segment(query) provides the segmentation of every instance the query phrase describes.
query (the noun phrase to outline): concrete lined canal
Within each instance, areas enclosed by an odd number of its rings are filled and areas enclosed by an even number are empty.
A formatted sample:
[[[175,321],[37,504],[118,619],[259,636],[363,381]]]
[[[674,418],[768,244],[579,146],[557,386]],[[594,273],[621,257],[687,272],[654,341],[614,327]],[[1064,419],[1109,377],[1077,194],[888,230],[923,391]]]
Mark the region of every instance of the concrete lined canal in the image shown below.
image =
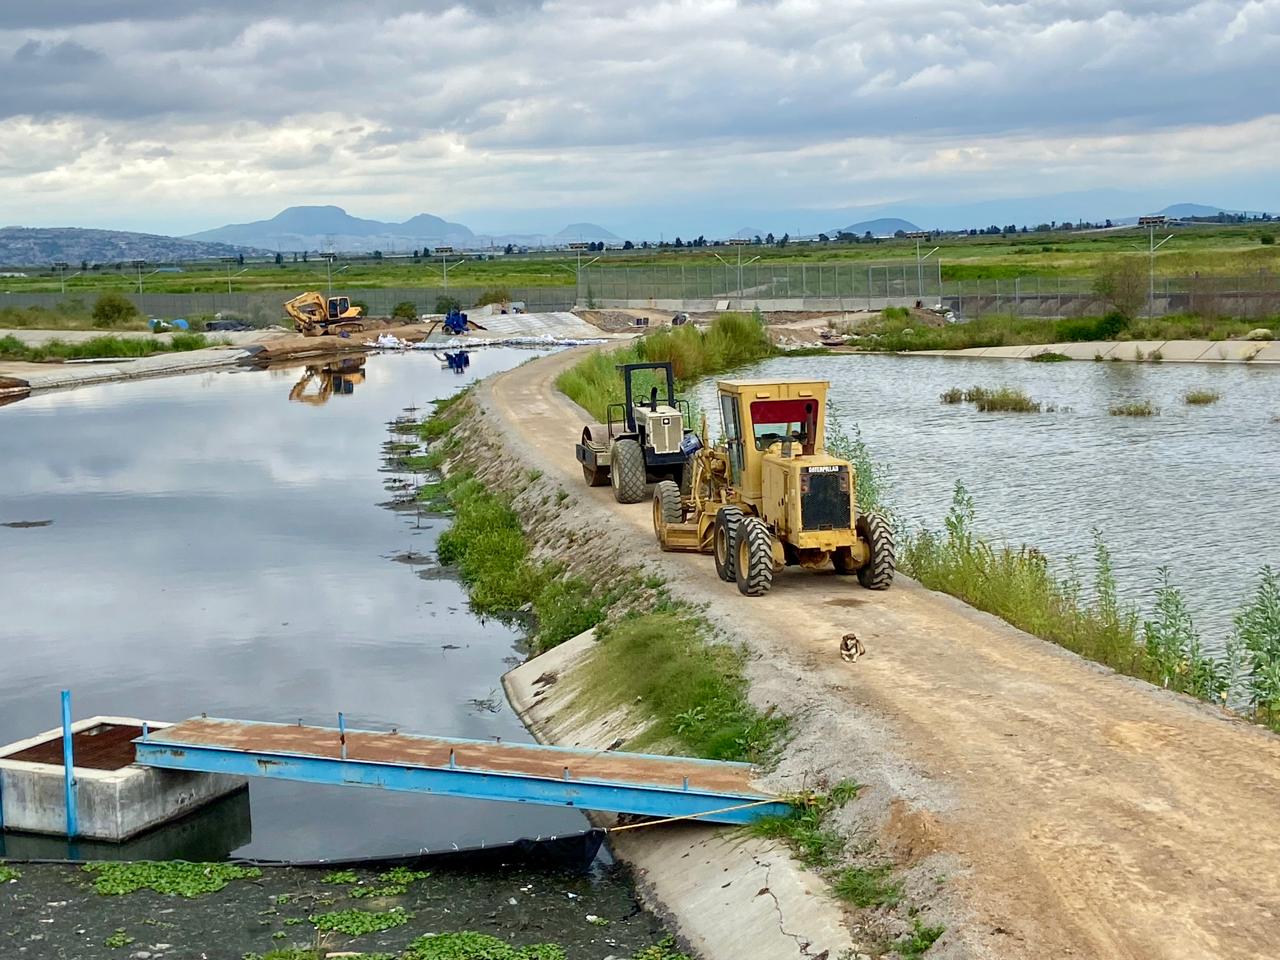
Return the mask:
[[[199,714],[331,725],[341,709],[350,725],[479,738],[530,739],[502,697],[499,677],[519,655],[520,629],[471,615],[463,586],[437,569],[434,542],[448,520],[378,506],[393,498],[389,482],[410,476],[379,472],[389,421],[486,375],[532,357],[528,350],[490,349],[475,352],[462,377],[425,352],[369,358],[364,382],[320,406],[288,402],[303,367],[115,384],[35,397],[0,410],[0,523],[53,521],[45,527],[0,527],[0,602],[3,606],[5,665],[0,675],[0,743],[58,725],[57,690],[73,689],[76,715],[113,714],[171,720]],[[384,855],[580,830],[586,821],[573,811],[254,780],[251,789],[251,836],[244,811],[232,805],[210,810],[202,830],[239,856],[294,860]],[[162,844],[142,855],[167,856]]]

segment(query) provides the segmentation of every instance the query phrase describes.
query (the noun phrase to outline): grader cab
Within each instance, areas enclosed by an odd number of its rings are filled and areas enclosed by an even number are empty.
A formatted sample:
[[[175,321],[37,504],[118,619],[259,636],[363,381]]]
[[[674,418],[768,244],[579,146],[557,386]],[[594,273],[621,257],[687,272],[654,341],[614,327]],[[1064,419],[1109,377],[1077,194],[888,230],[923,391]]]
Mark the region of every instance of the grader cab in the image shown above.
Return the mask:
[[[702,437],[702,447],[694,454],[688,495],[670,480],[658,483],[653,500],[654,529],[662,549],[713,553],[718,574],[724,581],[735,581],[743,594],[756,597],[769,591],[776,571],[789,564],[817,570],[831,564],[839,574],[856,574],[864,587],[880,591],[891,586],[895,565],[892,529],[882,516],[857,511],[857,472],[851,463],[825,452],[826,381],[721,381],[718,385],[718,401],[724,429],[723,442],[712,447]]]

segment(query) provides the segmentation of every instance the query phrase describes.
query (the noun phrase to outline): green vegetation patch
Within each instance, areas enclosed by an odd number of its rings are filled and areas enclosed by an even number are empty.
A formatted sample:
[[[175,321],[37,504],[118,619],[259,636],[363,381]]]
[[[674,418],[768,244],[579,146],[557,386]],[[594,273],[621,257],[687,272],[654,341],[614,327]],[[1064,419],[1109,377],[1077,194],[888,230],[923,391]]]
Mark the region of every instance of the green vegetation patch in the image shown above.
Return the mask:
[[[620,350],[594,351],[558,377],[556,386],[600,421],[606,420],[608,404],[622,402],[625,398],[623,381],[615,367],[620,364],[669,361],[681,388],[704,377],[772,356],[775,351],[759,314],[724,313],[705,330],[690,325],[656,330]]]
[[[202,334],[194,333],[175,334],[167,341],[154,337],[122,337],[106,335],[79,342],[66,342],[54,339],[38,346],[28,346],[12,334],[0,338],[0,359],[17,361],[34,362],[110,358],[133,359],[161,353],[190,351],[216,345]]]
[[[1070,361],[1071,357],[1059,352],[1051,351],[1043,351],[1033,355],[1028,358],[1031,362],[1044,363],[1052,363]]]
[[[938,925],[926,925],[918,918],[914,918],[912,930],[905,939],[894,945],[902,960],[917,960],[922,957],[945,932],[945,927]]]
[[[1158,415],[1160,411],[1151,401],[1144,399],[1109,406],[1108,412],[1112,416],[1147,417]]]
[[[317,930],[338,932],[350,937],[355,937],[380,932],[406,924],[413,915],[398,907],[384,912],[377,912],[352,909],[333,911],[313,916],[309,918]]]
[[[991,391],[985,392],[979,399],[975,400],[975,405],[980,412],[1040,412],[1042,408],[1041,404],[1028,396],[1024,391],[1010,387],[1001,387]]]
[[[1194,389],[1186,392],[1183,398],[1185,403],[1189,405],[1211,405],[1221,399],[1221,394],[1217,391],[1209,389]]]
[[[521,947],[513,946],[489,935],[473,932],[458,932],[424,936],[413,940],[402,955],[402,960],[566,960],[566,955],[559,946],[552,944],[538,944]]]
[[[837,896],[861,908],[893,907],[902,901],[903,892],[901,883],[892,877],[892,868],[887,865],[869,868],[856,866],[844,869],[835,876],[832,886]]]
[[[345,869],[330,872],[320,879],[320,883],[333,885],[344,884],[354,884],[359,882],[359,877],[354,870]]]
[[[0,864],[0,883],[8,883],[20,879],[22,875],[20,871],[13,867],[4,864]]]
[[[93,886],[98,893],[104,895],[125,895],[145,888],[165,895],[175,895],[191,898],[220,890],[233,880],[261,877],[261,869],[226,863],[193,863],[182,861],[135,861],[131,862],[94,862],[84,865],[81,870],[94,875]]]
[[[647,745],[664,744],[684,754],[712,759],[760,762],[768,757],[788,727],[785,718],[757,710],[747,701],[747,685],[743,672],[744,652],[737,647],[711,639],[709,626],[688,609],[673,605],[660,612],[632,615],[598,629],[599,646],[583,669],[583,695],[604,703],[638,703],[654,721],[648,731],[628,742],[628,750],[642,750]]]
[[[844,840],[824,824],[829,814],[855,797],[860,786],[852,781],[842,781],[826,795],[814,795],[793,806],[790,815],[765,817],[755,821],[746,828],[754,836],[784,841],[790,847],[800,861],[809,867],[826,867],[831,865],[844,848]]]
[[[124,928],[117,928],[116,931],[104,939],[103,945],[109,948],[123,948],[135,942],[135,938],[129,935]]]

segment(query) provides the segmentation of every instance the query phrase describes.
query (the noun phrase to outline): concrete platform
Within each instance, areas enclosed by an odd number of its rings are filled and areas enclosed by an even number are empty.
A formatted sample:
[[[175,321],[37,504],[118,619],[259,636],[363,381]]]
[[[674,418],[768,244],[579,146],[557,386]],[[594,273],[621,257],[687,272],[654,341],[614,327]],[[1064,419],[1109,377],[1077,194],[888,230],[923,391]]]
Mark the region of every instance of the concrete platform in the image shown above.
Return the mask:
[[[131,739],[141,733],[142,719],[99,716],[75,722],[72,726],[76,763],[74,769],[80,838],[119,842],[188,814],[207,803],[246,787],[247,781],[241,777],[149,769],[135,764]],[[66,835],[66,808],[61,727],[0,747],[0,820],[5,830],[60,836]],[[162,729],[169,724],[150,723],[150,729]]]
[[[1204,340],[1101,341],[943,350],[909,351],[902,355],[950,356],[989,359],[1027,359],[1045,352],[1060,353],[1074,360],[1108,360],[1136,362],[1203,363],[1231,363],[1252,362],[1262,364],[1280,362],[1280,342],[1237,340],[1212,341]]]

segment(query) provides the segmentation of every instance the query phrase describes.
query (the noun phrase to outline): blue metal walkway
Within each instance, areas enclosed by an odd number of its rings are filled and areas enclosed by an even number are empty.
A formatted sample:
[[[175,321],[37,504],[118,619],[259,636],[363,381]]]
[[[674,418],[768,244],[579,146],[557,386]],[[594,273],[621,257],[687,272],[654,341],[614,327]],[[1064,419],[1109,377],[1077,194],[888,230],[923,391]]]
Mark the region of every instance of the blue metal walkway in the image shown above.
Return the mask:
[[[577,807],[584,809],[661,817],[684,817],[719,823],[744,824],[768,815],[786,815],[791,805],[751,786],[751,765],[673,757],[593,751],[526,744],[439,738],[398,733],[347,730],[340,715],[338,728],[203,718],[194,718],[147,732],[135,742],[137,763],[158,768],[274,778],[333,785],[352,785],[447,796]]]

